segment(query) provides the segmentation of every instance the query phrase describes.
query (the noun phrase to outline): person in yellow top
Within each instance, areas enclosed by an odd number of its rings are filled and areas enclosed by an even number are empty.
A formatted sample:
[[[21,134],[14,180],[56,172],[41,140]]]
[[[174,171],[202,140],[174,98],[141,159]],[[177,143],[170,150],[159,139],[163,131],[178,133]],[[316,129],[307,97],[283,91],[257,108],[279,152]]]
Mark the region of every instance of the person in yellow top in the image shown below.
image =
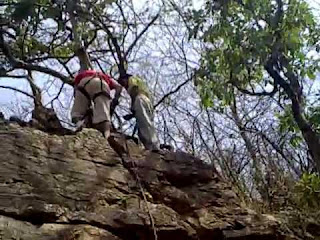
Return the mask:
[[[153,120],[153,107],[151,99],[151,95],[149,90],[145,82],[140,78],[136,76],[132,76],[131,74],[127,74],[119,77],[119,82],[127,91],[131,98],[131,108],[132,114],[126,115],[124,119],[128,120],[135,116],[137,124],[139,138],[147,150],[159,151],[159,142],[154,125]]]

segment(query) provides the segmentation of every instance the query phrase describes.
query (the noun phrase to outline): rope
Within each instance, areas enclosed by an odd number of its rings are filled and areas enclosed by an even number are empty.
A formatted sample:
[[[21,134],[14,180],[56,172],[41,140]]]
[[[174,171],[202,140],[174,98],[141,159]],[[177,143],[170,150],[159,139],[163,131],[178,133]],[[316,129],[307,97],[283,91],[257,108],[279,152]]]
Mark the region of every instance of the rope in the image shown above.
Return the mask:
[[[145,192],[142,186],[141,181],[137,172],[136,171],[136,167],[137,167],[134,161],[132,160],[130,152],[127,141],[124,137],[125,141],[125,143],[127,151],[127,155],[129,159],[132,164],[132,170],[134,174],[138,185],[141,193],[146,204],[147,209],[150,220],[151,226],[153,231],[154,239],[155,240],[156,240],[158,239],[157,235],[157,231],[155,226],[155,222],[153,216],[149,207],[149,205],[146,197]]]

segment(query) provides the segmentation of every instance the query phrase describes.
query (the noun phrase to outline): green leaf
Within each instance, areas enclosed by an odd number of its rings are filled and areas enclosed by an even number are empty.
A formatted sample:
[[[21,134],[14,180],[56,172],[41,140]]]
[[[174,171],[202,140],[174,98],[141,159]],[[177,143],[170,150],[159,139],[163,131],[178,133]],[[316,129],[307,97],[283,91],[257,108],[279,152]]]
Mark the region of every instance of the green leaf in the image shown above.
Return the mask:
[[[52,18],[55,19],[55,18],[60,16],[60,10],[57,8],[51,7],[51,9],[50,7],[46,13],[48,18]]]
[[[314,80],[315,80],[316,76],[315,72],[309,69],[307,71],[307,75],[309,79]]]
[[[12,15],[12,16],[16,21],[20,21],[24,19],[26,19],[30,16],[33,15],[34,11],[34,6],[36,2],[36,0],[22,0],[16,4],[14,11]]]
[[[303,140],[302,137],[295,135],[293,136],[292,136],[289,142],[294,148],[296,148],[300,145]]]

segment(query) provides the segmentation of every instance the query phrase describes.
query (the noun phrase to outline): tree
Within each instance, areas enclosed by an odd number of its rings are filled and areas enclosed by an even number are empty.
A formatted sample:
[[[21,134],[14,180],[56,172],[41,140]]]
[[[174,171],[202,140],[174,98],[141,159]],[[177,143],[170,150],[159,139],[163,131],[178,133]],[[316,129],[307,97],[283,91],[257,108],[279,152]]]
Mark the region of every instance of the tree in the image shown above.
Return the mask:
[[[158,18],[159,14],[146,14],[142,12],[135,12],[131,2],[106,0],[100,1],[74,1],[68,0],[64,1],[44,0],[19,0],[15,1],[8,1],[1,4],[4,13],[1,17],[0,32],[1,66],[0,77],[29,79],[29,72],[42,73],[38,79],[53,79],[55,83],[62,82],[58,95],[52,99],[51,103],[59,99],[59,95],[66,89],[66,85],[73,86],[72,78],[79,69],[95,68],[103,71],[110,70],[109,74],[114,75],[114,73],[124,74],[127,69],[127,64],[134,49],[142,37]],[[35,99],[43,99],[33,95],[35,91],[31,93],[19,90],[22,94]],[[31,89],[35,89],[37,84],[29,82]],[[39,104],[44,102],[36,100],[34,105]],[[132,16],[128,16],[129,11],[133,12]],[[0,87],[8,89],[7,86]],[[38,91],[38,95],[43,94]],[[35,108],[35,110],[45,108]]]
[[[319,67],[319,60],[313,57],[312,51],[319,51],[319,26],[308,4],[303,0],[278,0],[274,1],[262,0],[255,1],[247,0],[230,0],[228,1],[208,1],[203,9],[193,12],[194,25],[190,33],[193,37],[203,40],[207,45],[207,50],[202,54],[201,66],[197,72],[197,82],[204,104],[208,107],[212,106],[214,99],[218,99],[220,104],[229,105],[233,103],[234,96],[232,92],[236,89],[244,94],[251,96],[264,96],[270,98],[277,96],[286,104],[290,104],[290,111],[307,144],[317,170],[320,171],[320,138],[314,124],[308,116],[306,105],[304,89],[307,79],[315,79],[315,74]]]

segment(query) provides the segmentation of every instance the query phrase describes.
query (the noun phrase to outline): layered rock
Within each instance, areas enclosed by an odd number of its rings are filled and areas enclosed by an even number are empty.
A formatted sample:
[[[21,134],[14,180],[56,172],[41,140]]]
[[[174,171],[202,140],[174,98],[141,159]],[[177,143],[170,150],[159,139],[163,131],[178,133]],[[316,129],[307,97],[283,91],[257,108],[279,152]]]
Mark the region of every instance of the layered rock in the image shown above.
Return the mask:
[[[60,136],[52,135],[30,128],[24,128],[11,124],[0,124],[0,239],[49,240],[68,239],[95,240],[109,239],[136,240],[156,239],[160,240],[223,239],[264,239],[292,239],[280,233],[278,221],[272,217],[257,214],[242,207],[230,184],[224,181],[213,167],[192,156],[182,152],[167,152],[155,153],[145,152],[132,142],[126,140],[120,135],[115,135],[115,140],[111,142],[112,146],[94,130],[85,130],[76,135]]]

